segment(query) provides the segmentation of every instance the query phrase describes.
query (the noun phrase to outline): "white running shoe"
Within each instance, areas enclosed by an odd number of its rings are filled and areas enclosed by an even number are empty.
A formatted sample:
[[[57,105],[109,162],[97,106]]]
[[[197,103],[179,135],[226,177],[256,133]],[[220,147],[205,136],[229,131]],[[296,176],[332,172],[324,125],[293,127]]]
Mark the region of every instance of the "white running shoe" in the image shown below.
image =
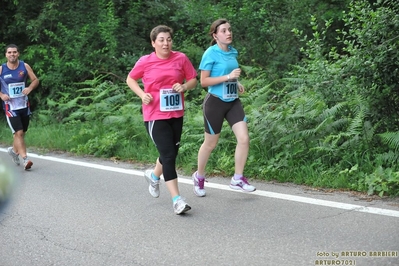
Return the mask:
[[[206,181],[205,178],[197,178],[197,172],[196,172],[194,173],[193,173],[192,177],[194,185],[193,190],[194,190],[194,194],[199,197],[204,197],[206,194],[206,192],[204,188],[204,182]]]
[[[237,190],[241,190],[247,192],[252,192],[256,190],[256,188],[248,183],[247,179],[243,176],[238,180],[235,180],[234,177],[231,179],[230,188]]]
[[[175,214],[179,215],[184,213],[190,210],[191,208],[184,200],[184,199],[180,197],[180,198],[176,200],[173,204],[173,206]]]
[[[31,161],[27,159],[25,160],[24,161],[24,168],[25,170],[29,170],[32,166],[33,165],[32,161]]]
[[[154,180],[151,175],[152,174],[152,170],[147,170],[144,172],[144,176],[149,184],[149,192],[153,198],[158,198],[160,194],[159,186],[160,182],[160,180]]]
[[[10,147],[6,150],[8,150],[8,154],[11,156],[13,161],[16,165],[20,165],[19,155],[14,152],[12,147]]]

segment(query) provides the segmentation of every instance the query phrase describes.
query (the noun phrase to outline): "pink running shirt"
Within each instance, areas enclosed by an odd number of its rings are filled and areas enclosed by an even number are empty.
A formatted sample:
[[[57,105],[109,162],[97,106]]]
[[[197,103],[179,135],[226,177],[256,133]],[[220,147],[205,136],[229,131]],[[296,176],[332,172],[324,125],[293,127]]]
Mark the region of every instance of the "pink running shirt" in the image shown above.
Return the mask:
[[[129,73],[129,76],[136,81],[141,79],[144,86],[144,91],[151,94],[154,100],[148,105],[142,105],[143,109],[143,117],[144,121],[151,121],[182,117],[184,114],[184,93],[178,93],[171,90],[173,84],[178,83],[183,84],[183,82],[196,78],[197,72],[188,58],[183,52],[172,51],[168,59],[161,59],[156,56],[155,52],[141,57],[136,63]]]

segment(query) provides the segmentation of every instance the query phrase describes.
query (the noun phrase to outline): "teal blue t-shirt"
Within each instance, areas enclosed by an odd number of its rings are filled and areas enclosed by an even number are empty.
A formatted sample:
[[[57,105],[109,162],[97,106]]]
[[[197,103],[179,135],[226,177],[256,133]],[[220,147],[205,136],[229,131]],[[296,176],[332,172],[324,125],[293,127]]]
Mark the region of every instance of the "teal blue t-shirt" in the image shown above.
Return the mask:
[[[238,53],[236,49],[229,45],[229,51],[224,51],[216,44],[209,47],[204,53],[200,64],[199,69],[202,70],[210,71],[210,77],[217,77],[227,75],[235,69],[239,67],[237,59]],[[237,84],[237,80],[232,80],[230,81],[221,83],[208,87],[208,92],[219,97],[222,100],[228,102],[235,100],[238,96],[237,90],[238,88]]]

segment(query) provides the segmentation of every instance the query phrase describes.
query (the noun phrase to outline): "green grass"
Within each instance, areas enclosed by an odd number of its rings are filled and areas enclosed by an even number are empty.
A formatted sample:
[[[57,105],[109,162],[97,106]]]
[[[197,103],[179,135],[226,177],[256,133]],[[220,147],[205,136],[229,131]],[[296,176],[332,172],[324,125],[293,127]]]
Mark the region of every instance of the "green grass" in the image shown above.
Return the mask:
[[[117,137],[116,142],[108,141],[114,134],[110,134],[108,128],[100,123],[69,123],[65,124],[59,123],[55,123],[44,125],[34,119],[32,119],[28,130],[25,137],[25,141],[28,151],[33,149],[42,153],[54,151],[61,151],[74,153],[78,155],[93,155],[102,158],[116,157],[120,160],[142,162],[154,162],[157,157],[157,151],[148,136],[143,125],[140,125],[143,134],[142,139],[136,137],[129,140]],[[5,120],[0,122],[4,126],[0,126],[0,143],[7,146],[12,145],[13,138],[9,128]],[[112,150],[112,153],[106,153],[107,150]],[[112,145],[117,148],[111,148]]]
[[[110,124],[93,121],[80,122],[75,120],[67,123],[43,123],[33,117],[25,139],[28,151],[45,154],[54,151],[68,152],[80,155],[90,155],[102,158],[115,158],[122,161],[144,164],[154,164],[158,154],[141,121],[141,117],[137,117],[124,124]],[[265,143],[258,142],[259,138],[254,137],[251,141],[250,152],[245,171],[247,177],[267,181],[286,182],[313,187],[366,192],[373,188],[372,192],[377,194],[384,190],[384,195],[398,195],[397,172],[381,171],[377,173],[372,173],[376,178],[366,179],[367,174],[354,168],[343,171],[340,165],[326,165],[324,161],[314,157],[304,157],[299,160],[290,154],[288,150],[274,156]],[[177,168],[182,174],[189,175],[196,170],[198,150],[203,140],[203,127],[200,114],[197,108],[187,111],[185,121],[179,153],[177,160]],[[212,153],[207,166],[207,176],[215,175],[228,177],[234,174],[234,153],[236,141],[228,125],[224,125],[218,145]],[[12,144],[12,135],[4,117],[0,121],[0,143],[7,146]],[[362,160],[358,163],[354,157],[354,164],[371,164],[374,162]],[[352,159],[348,153],[348,160]],[[387,184],[384,188],[381,184]],[[253,136],[256,132],[251,131]]]

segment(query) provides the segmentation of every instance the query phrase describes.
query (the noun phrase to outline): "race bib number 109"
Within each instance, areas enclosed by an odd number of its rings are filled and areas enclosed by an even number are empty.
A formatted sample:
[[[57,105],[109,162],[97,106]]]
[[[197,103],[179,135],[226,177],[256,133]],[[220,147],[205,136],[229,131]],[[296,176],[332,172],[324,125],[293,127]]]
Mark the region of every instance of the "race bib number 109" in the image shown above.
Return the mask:
[[[181,93],[176,92],[172,89],[161,89],[160,92],[160,110],[164,112],[175,111],[183,110],[182,97]]]

